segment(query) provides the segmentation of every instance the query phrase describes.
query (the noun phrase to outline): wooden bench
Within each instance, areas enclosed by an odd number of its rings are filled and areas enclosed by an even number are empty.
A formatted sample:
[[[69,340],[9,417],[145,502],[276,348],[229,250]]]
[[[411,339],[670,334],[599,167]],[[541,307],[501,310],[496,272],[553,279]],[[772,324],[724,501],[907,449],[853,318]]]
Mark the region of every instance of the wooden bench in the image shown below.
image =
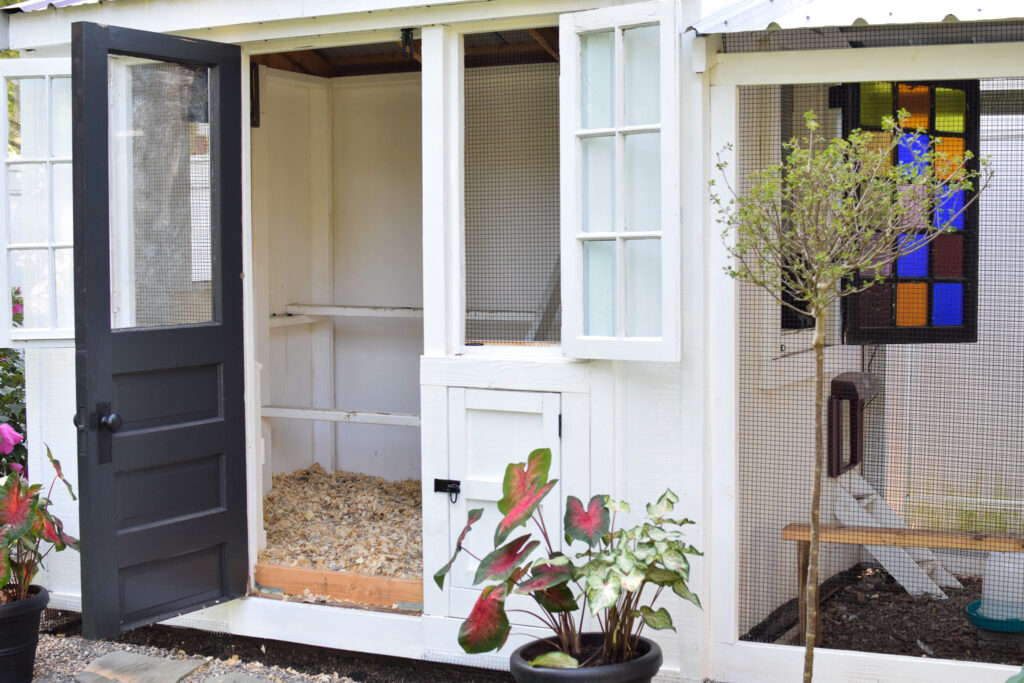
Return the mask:
[[[830,525],[824,523],[820,528],[820,542],[838,544],[959,549],[1004,552],[1024,552],[1024,535],[985,533],[937,531],[900,528]],[[797,541],[798,587],[798,607],[800,623],[800,634],[799,643],[803,644],[803,635],[806,631],[806,586],[810,547],[810,525],[806,523],[791,523],[782,530],[783,540]]]

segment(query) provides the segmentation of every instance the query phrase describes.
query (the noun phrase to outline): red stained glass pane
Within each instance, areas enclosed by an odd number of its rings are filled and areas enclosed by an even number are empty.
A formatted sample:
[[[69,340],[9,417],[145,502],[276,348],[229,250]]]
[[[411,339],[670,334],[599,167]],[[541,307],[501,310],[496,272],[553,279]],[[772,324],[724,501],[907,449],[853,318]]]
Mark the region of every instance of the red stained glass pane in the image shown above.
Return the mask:
[[[943,234],[936,237],[932,247],[933,261],[932,267],[934,276],[956,278],[963,276],[963,234]]]
[[[881,283],[873,286],[858,295],[859,321],[861,327],[877,328],[882,327],[892,327],[892,285],[888,283]]]

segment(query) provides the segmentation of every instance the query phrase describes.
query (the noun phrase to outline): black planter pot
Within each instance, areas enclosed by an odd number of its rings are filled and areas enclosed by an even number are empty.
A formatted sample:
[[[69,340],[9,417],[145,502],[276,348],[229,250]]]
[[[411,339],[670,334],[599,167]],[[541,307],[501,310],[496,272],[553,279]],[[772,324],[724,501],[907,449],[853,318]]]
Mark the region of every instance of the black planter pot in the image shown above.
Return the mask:
[[[543,641],[533,641],[515,650],[510,657],[510,670],[513,677],[518,683],[557,683],[583,681],[594,683],[649,683],[658,672],[663,662],[662,651],[656,643],[641,636],[639,647],[640,656],[628,662],[601,666],[576,669],[567,669],[536,667],[530,666],[528,662],[551,649],[550,645]],[[604,637],[602,633],[584,633],[581,637],[584,644],[594,646],[601,645]]]
[[[34,663],[38,639],[38,631],[41,615],[49,600],[49,595],[47,589],[32,585],[28,599],[0,605],[0,683],[20,683],[32,681]]]

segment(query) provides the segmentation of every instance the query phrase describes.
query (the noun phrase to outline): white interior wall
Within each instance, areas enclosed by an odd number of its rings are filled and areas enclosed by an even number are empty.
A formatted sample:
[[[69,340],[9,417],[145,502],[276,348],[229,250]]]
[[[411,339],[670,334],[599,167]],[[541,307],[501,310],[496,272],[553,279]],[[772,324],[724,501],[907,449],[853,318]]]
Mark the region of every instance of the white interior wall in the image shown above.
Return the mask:
[[[333,110],[334,296],[336,305],[422,307],[421,121],[420,78],[419,73],[341,78],[333,80],[331,96]],[[335,322],[335,399],[337,408],[419,414],[419,361],[423,348],[422,320],[397,318],[338,318]],[[338,468],[395,479],[420,477],[420,436],[418,428],[338,423],[336,427]]]

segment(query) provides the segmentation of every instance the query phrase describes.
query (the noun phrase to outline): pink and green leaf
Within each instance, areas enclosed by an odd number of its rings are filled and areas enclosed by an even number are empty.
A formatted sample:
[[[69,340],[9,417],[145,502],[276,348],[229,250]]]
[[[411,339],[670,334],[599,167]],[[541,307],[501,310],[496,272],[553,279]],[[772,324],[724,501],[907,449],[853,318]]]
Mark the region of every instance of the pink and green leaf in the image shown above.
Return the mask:
[[[540,655],[529,662],[530,667],[546,667],[551,668],[574,669],[579,668],[579,663],[576,659],[569,655],[560,651],[554,651]]]
[[[582,501],[574,496],[569,496],[566,501],[566,511],[564,519],[564,525],[565,533],[569,538],[586,542],[590,546],[595,546],[610,529],[610,516],[605,504],[605,496],[595,495],[584,509]]]
[[[12,537],[19,537],[25,533],[31,528],[33,519],[33,500],[39,489],[38,485],[26,488],[21,485],[20,477],[8,477],[7,481],[0,489],[0,525],[8,527],[8,535]]]
[[[511,628],[504,608],[504,603],[508,589],[505,583],[486,587],[477,600],[470,614],[459,630],[458,641],[463,650],[470,654],[481,653],[498,649],[505,643]]]
[[[566,612],[571,612],[580,608],[567,584],[553,586],[545,590],[535,590],[531,594],[540,606],[545,610],[551,613]]]
[[[534,567],[531,572],[531,578],[517,587],[514,593],[527,594],[536,591],[545,591],[552,587],[565,584],[572,579],[571,569],[566,566],[556,566],[546,563]]]
[[[0,526],[0,588],[6,587],[12,578],[11,554],[9,550],[12,540],[8,538],[7,529]]]
[[[527,463],[511,463],[507,466],[502,486],[503,496],[498,503],[498,510],[502,515],[506,515],[519,499],[526,495],[535,487],[542,486],[547,482],[551,461],[551,451],[547,448],[533,450],[528,457]]]
[[[497,581],[504,581],[510,577],[523,560],[539,546],[540,542],[536,540],[527,543],[531,535],[526,534],[492,551],[481,560],[474,578],[474,585],[486,580]]]
[[[443,590],[444,578],[450,570],[462,548],[462,544],[472,525],[482,517],[483,513],[483,508],[477,508],[469,511],[468,516],[468,521],[458,537],[455,550],[449,561],[436,572],[433,577],[439,588]]]
[[[558,480],[552,480],[541,486],[536,486],[514,502],[512,506],[498,525],[495,532],[494,542],[496,546],[502,544],[514,529],[520,526],[524,526],[543,499],[551,490]]]

